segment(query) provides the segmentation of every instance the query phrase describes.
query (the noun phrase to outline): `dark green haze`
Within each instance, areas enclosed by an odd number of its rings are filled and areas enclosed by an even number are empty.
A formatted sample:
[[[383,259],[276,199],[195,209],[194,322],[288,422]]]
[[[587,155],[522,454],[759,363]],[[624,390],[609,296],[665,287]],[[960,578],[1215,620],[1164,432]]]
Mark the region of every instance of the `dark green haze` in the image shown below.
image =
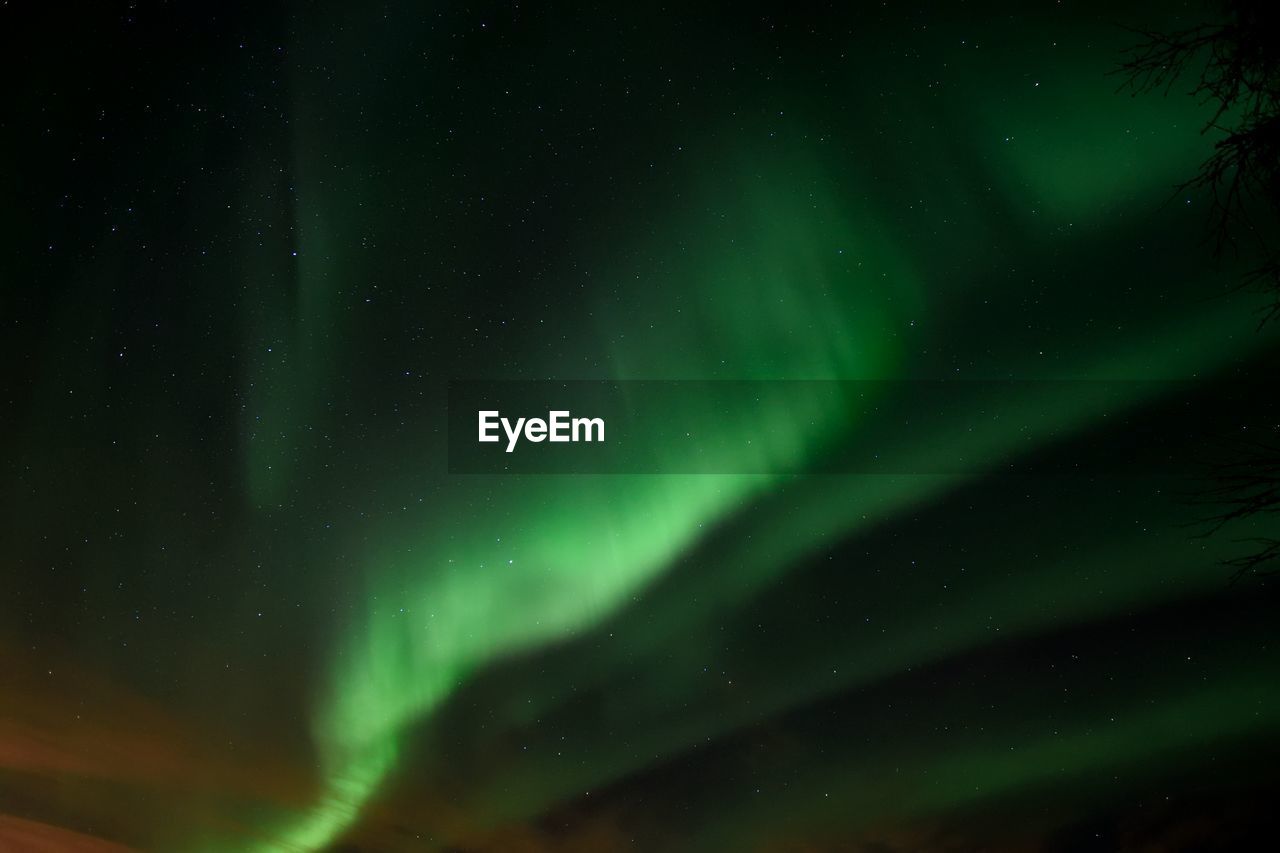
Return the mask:
[[[1204,107],[1177,91],[1133,99],[1109,75],[1135,27],[1188,26],[1199,9],[1093,4],[649,8],[391,3],[200,9],[150,3],[0,11],[14,97],[1,126],[7,162],[0,313],[5,406],[0,647],[0,848],[196,851],[750,849],[980,850],[1177,849],[1189,831],[1232,832],[1270,783],[1280,714],[1271,587],[1220,567],[1259,526],[1199,539],[1186,471],[1008,477],[964,460],[1046,458],[1068,473],[1077,440],[1172,416],[1157,384],[1138,382],[1119,416],[1077,384],[981,385],[927,437],[891,449],[916,475],[456,476],[446,472],[445,391],[449,379],[791,379],[1106,380],[1225,379],[1254,374],[1275,346],[1234,284],[1246,259],[1216,258],[1204,241],[1206,198],[1173,191],[1211,150]],[[754,426],[684,411],[723,441],[725,471],[765,457],[801,469],[865,435],[860,417],[800,384],[784,384],[758,408],[770,442],[751,444]],[[1242,425],[1222,417],[1209,431],[1237,439]],[[1212,450],[1188,437],[1180,463]]]

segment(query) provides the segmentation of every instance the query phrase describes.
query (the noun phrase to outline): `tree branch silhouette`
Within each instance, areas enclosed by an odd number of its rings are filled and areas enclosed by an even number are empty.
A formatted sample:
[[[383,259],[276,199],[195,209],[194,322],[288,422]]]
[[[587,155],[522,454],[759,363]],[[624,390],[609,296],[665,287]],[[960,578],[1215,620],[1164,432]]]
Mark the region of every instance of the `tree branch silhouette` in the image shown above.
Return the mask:
[[[1116,71],[1123,79],[1120,88],[1136,96],[1158,91],[1168,95],[1180,81],[1191,80],[1189,94],[1214,108],[1201,133],[1218,135],[1212,152],[1193,177],[1177,186],[1175,193],[1206,193],[1210,199],[1209,234],[1215,256],[1246,251],[1257,261],[1239,280],[1239,287],[1260,291],[1269,297],[1261,311],[1260,328],[1280,316],[1280,4],[1272,0],[1226,0],[1215,5],[1218,20],[1173,32],[1135,31],[1140,40],[1128,50]],[[1206,518],[1204,536],[1212,536],[1231,524],[1280,514],[1280,450],[1256,443],[1231,462],[1220,464],[1201,498],[1221,510]],[[1252,552],[1225,561],[1236,580],[1247,575],[1265,575],[1280,572],[1280,540],[1265,537],[1241,540],[1255,546]]]

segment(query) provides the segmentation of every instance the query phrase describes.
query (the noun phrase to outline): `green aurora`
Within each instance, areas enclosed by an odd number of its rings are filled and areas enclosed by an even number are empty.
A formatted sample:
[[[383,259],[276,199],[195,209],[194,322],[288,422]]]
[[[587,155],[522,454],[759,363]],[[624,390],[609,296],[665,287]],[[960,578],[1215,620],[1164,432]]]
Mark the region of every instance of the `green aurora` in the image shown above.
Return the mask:
[[[567,849],[785,849],[785,843],[845,845],[948,825],[984,850],[1169,790],[1207,764],[1244,761],[1231,786],[1253,779],[1248,744],[1275,743],[1280,704],[1265,596],[1227,582],[1216,562],[1239,550],[1232,538],[1191,539],[1185,524],[1198,516],[1168,477],[1005,481],[980,468],[953,474],[450,476],[442,450],[447,379],[1176,379],[1230,375],[1266,356],[1274,342],[1203,242],[1203,199],[1169,195],[1209,150],[1195,99],[1120,95],[1107,73],[1130,37],[1113,23],[1163,24],[1158,8],[817,11],[786,21],[745,11],[544,10],[390,5],[368,13],[334,5],[269,14],[231,11],[200,35],[175,11],[139,10],[195,40],[174,81],[99,84],[81,101],[111,100],[107,148],[67,141],[90,165],[57,169],[18,196],[79,194],[84,213],[10,223],[9,254],[34,241],[57,247],[12,280],[38,274],[52,295],[33,301],[6,291],[4,312],[31,376],[4,438],[17,451],[3,496],[17,594],[3,603],[4,637],[38,670],[57,653],[238,744],[191,775],[260,777],[261,786],[62,780],[25,789],[29,766],[0,761],[0,812],[145,849],[229,851]],[[1095,396],[1048,382],[1021,395],[975,396],[954,421],[984,425],[892,450],[924,472],[933,460],[1048,455],[1110,422]],[[717,434],[727,470],[760,458],[802,468],[867,435],[857,414],[800,384],[779,383],[753,423],[720,424],[714,407],[682,414]],[[67,72],[27,86],[30,103],[69,90]],[[1135,385],[1132,413],[1161,404],[1155,385]],[[78,100],[59,119],[90,125]],[[149,119],[139,89],[168,117]],[[935,849],[911,834],[901,849]],[[679,464],[654,446],[655,467]]]

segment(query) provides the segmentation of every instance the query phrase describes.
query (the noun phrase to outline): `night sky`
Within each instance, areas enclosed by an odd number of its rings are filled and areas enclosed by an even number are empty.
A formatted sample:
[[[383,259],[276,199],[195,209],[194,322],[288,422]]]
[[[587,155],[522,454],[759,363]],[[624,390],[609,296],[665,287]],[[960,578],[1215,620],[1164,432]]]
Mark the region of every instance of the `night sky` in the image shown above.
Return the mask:
[[[1167,379],[1229,384],[1275,374],[1276,329],[1258,326],[1259,296],[1236,288],[1248,259],[1214,255],[1204,195],[1174,191],[1211,151],[1210,108],[1179,88],[1134,96],[1112,72],[1140,29],[1189,27],[1207,14],[1197,3],[769,4],[91,3],[0,3],[2,199],[0,261],[0,851],[820,851],[972,853],[1258,850],[1276,833],[1267,795],[1280,781],[1280,688],[1275,585],[1221,565],[1276,524],[1242,523],[1205,538],[1192,465],[1246,432],[1238,411],[1186,414]],[[463,475],[448,470],[447,385],[458,380],[769,380],[758,414],[795,474],[753,468],[753,450],[733,450],[718,473]],[[898,441],[891,473],[821,471],[827,454],[886,439],[860,416],[785,379],[961,382],[953,407]],[[1176,425],[1176,462],[1115,472],[1077,466],[1086,446],[1140,439],[1146,424]],[[758,425],[685,412],[733,446]],[[1092,383],[1131,389],[1119,410],[1087,392]],[[1038,474],[1001,472],[1031,458]]]

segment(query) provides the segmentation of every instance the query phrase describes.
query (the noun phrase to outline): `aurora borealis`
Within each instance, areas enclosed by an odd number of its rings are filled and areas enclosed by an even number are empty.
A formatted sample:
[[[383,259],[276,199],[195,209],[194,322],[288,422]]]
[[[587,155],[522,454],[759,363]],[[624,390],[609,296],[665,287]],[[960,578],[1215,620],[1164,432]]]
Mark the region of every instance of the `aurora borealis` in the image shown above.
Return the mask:
[[[1245,849],[1267,834],[1280,720],[1273,585],[1222,567],[1265,522],[1244,522],[1205,538],[1190,471],[1247,428],[1233,413],[1187,415],[1162,382],[1257,382],[1277,355],[1274,327],[1257,328],[1257,296],[1235,286],[1248,258],[1215,256],[1205,241],[1205,198],[1171,192],[1207,156],[1206,105],[1176,91],[1133,97],[1110,74],[1134,27],[1184,27],[1202,7],[1094,3],[874,6],[421,4],[98,4],[74,12],[21,3],[0,8],[11,93],[0,127],[6,162],[0,326],[4,461],[0,490],[0,850],[145,851],[1028,851]],[[652,474],[451,474],[445,432],[450,381],[486,380],[751,380],[765,383],[753,419],[724,419],[711,400],[685,402],[679,415],[708,435],[718,474],[684,473],[676,448],[648,446]],[[957,383],[956,406],[900,434],[877,418],[874,394],[855,410],[797,379]],[[1087,444],[1141,434],[1143,419],[1187,420],[1186,441],[1165,470],[1076,471]],[[823,460],[869,443],[890,462],[890,474],[830,473]],[[1046,473],[1009,477],[1007,467],[1029,459]]]

